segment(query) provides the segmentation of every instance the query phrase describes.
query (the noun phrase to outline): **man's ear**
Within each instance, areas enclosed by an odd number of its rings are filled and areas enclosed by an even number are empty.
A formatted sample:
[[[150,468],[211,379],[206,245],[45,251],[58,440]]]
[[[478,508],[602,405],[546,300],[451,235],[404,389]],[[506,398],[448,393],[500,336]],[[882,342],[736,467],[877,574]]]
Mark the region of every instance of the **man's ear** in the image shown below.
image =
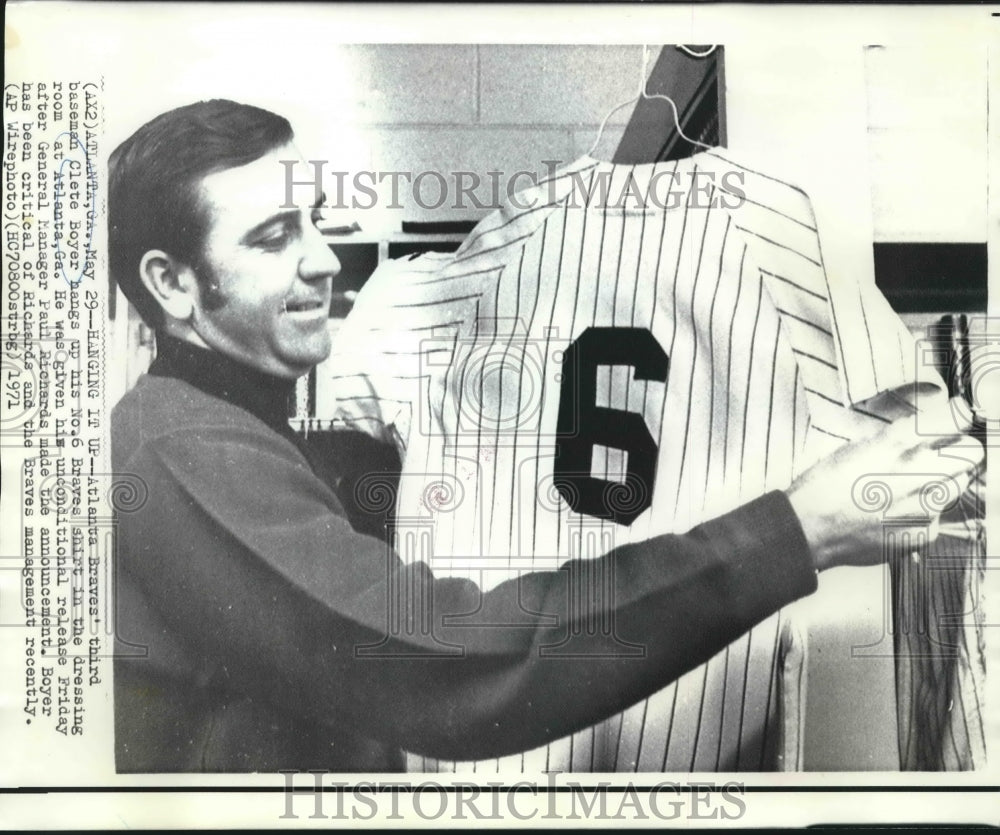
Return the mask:
[[[150,250],[145,253],[140,262],[139,269],[142,282],[164,311],[167,318],[185,322],[190,320],[195,311],[198,290],[196,278],[190,269],[182,265],[162,250]]]

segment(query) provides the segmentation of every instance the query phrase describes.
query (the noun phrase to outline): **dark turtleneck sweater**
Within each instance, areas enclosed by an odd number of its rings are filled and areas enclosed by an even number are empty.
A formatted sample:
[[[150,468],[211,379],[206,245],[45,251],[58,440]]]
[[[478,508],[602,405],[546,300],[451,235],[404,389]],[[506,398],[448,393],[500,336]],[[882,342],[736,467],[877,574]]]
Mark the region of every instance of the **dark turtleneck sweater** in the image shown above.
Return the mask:
[[[391,496],[395,494],[402,463],[394,446],[377,442],[366,433],[344,430],[300,434],[292,430],[288,420],[289,404],[294,396],[296,380],[267,374],[223,355],[161,334],[157,339],[157,356],[147,373],[154,376],[182,380],[206,394],[217,397],[251,414],[294,444],[304,456],[312,469],[337,495],[354,528],[384,538],[392,501],[382,501],[376,508],[357,503],[355,493],[365,475],[379,473],[379,485]]]
[[[639,701],[704,661],[782,606],[815,589],[817,579],[802,531],[784,494],[776,491],[681,536],[667,535],[617,549],[596,561],[569,561],[560,571],[531,573],[484,593],[468,580],[435,578],[424,563],[406,565],[378,539],[358,533],[350,523],[378,532],[386,502],[371,504],[372,497],[390,495],[393,452],[363,446],[356,437],[318,451],[290,432],[285,415],[292,382],[263,375],[217,353],[160,337],[158,360],[112,412],[114,472],[141,478],[146,495],[118,513],[116,712],[116,759],[120,771],[269,771],[316,768],[337,771],[386,771],[402,768],[401,749],[457,760],[515,753],[579,730]],[[365,501],[342,503],[368,471],[375,477]],[[573,643],[572,664],[541,650]],[[642,657],[614,652],[623,642],[644,646]],[[614,623],[614,632],[593,634],[594,622]],[[589,609],[575,604],[571,589],[593,604]],[[606,577],[614,579],[614,595],[605,594]],[[374,515],[357,514],[355,504],[367,505]]]
[[[277,431],[292,434],[288,428],[288,401],[294,392],[296,380],[274,376],[250,367],[221,353],[161,334],[157,338],[157,354],[148,371],[151,376],[181,380],[197,388],[202,392],[219,398],[249,412]]]

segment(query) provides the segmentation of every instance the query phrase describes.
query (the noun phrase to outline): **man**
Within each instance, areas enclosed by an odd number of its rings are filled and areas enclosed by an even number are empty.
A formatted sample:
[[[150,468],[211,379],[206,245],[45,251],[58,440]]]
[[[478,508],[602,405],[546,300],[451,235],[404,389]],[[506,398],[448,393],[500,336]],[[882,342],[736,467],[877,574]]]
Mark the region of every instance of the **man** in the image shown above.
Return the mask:
[[[459,760],[527,749],[594,723],[661,688],[786,604],[815,590],[817,571],[841,564],[875,564],[882,558],[879,521],[850,503],[831,504],[830,484],[851,483],[863,472],[937,473],[967,483],[966,466],[938,453],[962,438],[956,429],[935,439],[920,438],[903,422],[807,471],[787,492],[776,491],[681,535],[665,535],[617,549],[597,562],[614,564],[616,587],[610,601],[590,595],[588,584],[603,582],[593,562],[569,561],[561,571],[535,572],[485,592],[465,579],[435,579],[424,562],[405,565],[378,540],[355,533],[346,519],[344,481],[289,431],[285,405],[296,378],[325,358],[330,349],[326,318],[338,263],[315,225],[318,209],[280,209],[284,160],[298,158],[288,121],[266,111],[222,100],[181,107],[146,124],[112,154],[109,205],[111,270],[126,295],[157,333],[157,360],[112,413],[114,471],[138,475],[149,489],[146,504],[120,517],[117,576],[119,653],[115,669],[116,755],[120,771],[238,771],[310,768],[383,772],[403,767],[401,749]],[[645,648],[642,658],[605,658],[602,635],[584,641],[571,664],[546,659],[541,649],[583,632],[575,622],[597,616],[614,619],[616,638]],[[919,514],[919,484],[900,506]],[[479,628],[466,615],[476,612],[501,627]],[[574,587],[603,610],[568,599]]]

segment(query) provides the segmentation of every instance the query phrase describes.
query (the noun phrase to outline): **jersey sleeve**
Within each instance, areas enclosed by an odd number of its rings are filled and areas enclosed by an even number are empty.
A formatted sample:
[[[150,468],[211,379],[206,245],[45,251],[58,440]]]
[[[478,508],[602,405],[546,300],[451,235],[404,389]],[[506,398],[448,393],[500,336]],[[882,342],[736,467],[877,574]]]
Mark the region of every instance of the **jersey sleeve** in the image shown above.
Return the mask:
[[[705,660],[778,608],[816,588],[816,577],[801,528],[783,493],[773,493],[680,536],[665,536],[621,548],[596,561],[568,562],[561,571],[531,573],[484,593],[468,580],[435,578],[424,563],[405,564],[381,542],[355,533],[342,517],[334,494],[315,476],[288,441],[268,431],[227,427],[180,431],[144,444],[128,463],[156,499],[123,521],[120,568],[153,601],[158,615],[198,657],[224,671],[228,685],[321,722],[351,722],[359,731],[415,752],[450,758],[493,756],[523,750],[585,727],[648,695]],[[624,659],[614,650],[621,642],[642,648],[638,656]],[[551,651],[569,642],[574,650],[571,663]],[[594,622],[614,623],[613,631],[593,634]]]
[[[829,274],[825,265],[822,236],[809,195],[795,185],[714,154],[702,155],[709,166],[717,189],[747,247],[747,263],[757,270],[782,320],[783,329],[798,360],[811,401],[819,412],[826,411],[822,401],[845,408],[917,380],[941,387],[941,379],[928,364],[921,362],[914,338],[875,285],[853,275]]]

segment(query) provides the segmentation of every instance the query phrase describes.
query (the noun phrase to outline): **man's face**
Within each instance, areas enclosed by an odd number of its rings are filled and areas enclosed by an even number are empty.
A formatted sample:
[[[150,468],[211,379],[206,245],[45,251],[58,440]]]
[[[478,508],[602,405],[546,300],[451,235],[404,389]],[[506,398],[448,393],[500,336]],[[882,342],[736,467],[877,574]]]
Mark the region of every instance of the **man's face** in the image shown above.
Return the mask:
[[[299,159],[297,151],[289,144],[249,164],[211,174],[201,181],[201,195],[208,213],[209,223],[202,256],[202,279],[217,285],[221,306],[206,306],[203,291],[191,326],[209,347],[262,371],[287,378],[298,377],[326,358],[331,348],[327,324],[332,280],[341,267],[315,225],[319,218],[318,208],[277,209],[283,201],[284,169],[278,160]]]

